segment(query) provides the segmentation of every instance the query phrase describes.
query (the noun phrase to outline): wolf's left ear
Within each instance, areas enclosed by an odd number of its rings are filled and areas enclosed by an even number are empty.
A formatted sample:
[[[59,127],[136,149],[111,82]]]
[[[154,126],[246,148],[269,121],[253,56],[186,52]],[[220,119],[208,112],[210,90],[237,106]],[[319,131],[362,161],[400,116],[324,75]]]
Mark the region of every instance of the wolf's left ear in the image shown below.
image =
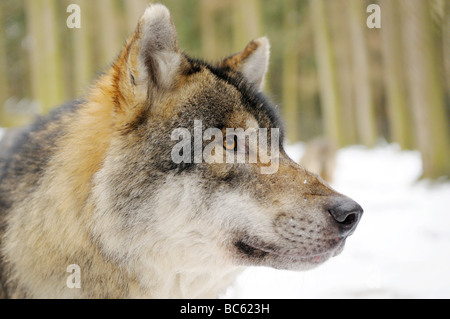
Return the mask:
[[[262,90],[264,85],[264,80],[268,67],[270,52],[270,47],[269,40],[265,37],[260,37],[250,42],[243,51],[237,53],[223,60],[220,64],[221,67],[228,67],[234,70],[241,72],[245,78],[259,90]]]

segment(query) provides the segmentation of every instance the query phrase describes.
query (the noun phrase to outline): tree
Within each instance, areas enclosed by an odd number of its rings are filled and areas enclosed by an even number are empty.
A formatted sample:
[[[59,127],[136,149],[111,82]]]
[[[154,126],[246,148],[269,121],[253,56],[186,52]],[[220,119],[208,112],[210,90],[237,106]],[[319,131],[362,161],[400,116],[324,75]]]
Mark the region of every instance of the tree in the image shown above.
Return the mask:
[[[8,99],[9,89],[8,80],[7,65],[7,58],[5,45],[5,41],[4,37],[0,37],[0,126],[7,126],[8,122],[6,118],[6,112],[4,112],[4,102]],[[5,12],[0,12],[0,30],[3,26],[3,13]]]
[[[148,4],[148,1],[144,0],[133,0],[131,1],[124,1],[125,9],[125,14],[127,25],[127,33],[130,34],[134,31],[138,23],[139,18],[141,17],[145,10]]]
[[[421,0],[402,0],[400,4],[404,16],[402,28],[408,74],[409,100],[412,110],[418,148],[421,152],[423,165],[423,178],[437,178],[441,176],[450,176],[450,139],[444,100],[443,62],[439,53],[439,47],[437,43],[437,34],[434,29],[430,12],[430,2]]]
[[[249,41],[256,38],[261,36],[261,13],[259,0],[232,0],[233,8],[233,51],[237,52],[243,49]]]
[[[315,50],[318,72],[320,91],[321,104],[323,116],[325,134],[334,141],[340,147],[343,143],[341,121],[341,100],[339,95],[339,91],[337,83],[337,74],[334,55],[334,49],[331,42],[329,29],[323,0],[311,0],[310,3],[313,25],[315,41]]]
[[[442,26],[443,51],[444,62],[445,74],[446,86],[447,96],[447,100],[450,101],[450,1],[444,1],[443,5],[444,5],[443,9]]]
[[[90,30],[92,30],[92,19],[90,19],[90,15],[93,4],[86,0],[78,0],[77,2],[82,10],[82,23],[81,28],[74,28],[69,30],[72,36],[73,66],[74,76],[71,84],[73,85],[77,95],[84,93],[87,86],[94,75],[92,47],[92,39]]]
[[[353,85],[354,99],[356,114],[356,121],[359,140],[365,145],[370,146],[374,146],[377,139],[377,131],[372,89],[371,87],[369,69],[369,60],[367,46],[365,41],[366,37],[364,32],[367,27],[364,14],[365,8],[361,0],[349,0],[348,4],[349,12],[349,21],[353,63]]]
[[[32,96],[40,105],[44,113],[64,100],[64,87],[62,79],[62,64],[60,46],[58,35],[58,28],[55,22],[56,0],[43,0],[41,1],[27,0],[26,4],[27,14],[28,31],[30,38],[30,43],[29,52],[31,69],[30,71]]]
[[[232,50],[229,44],[229,37],[227,37],[230,25],[225,22],[227,22],[225,18],[230,15],[230,12],[224,13],[222,12],[226,9],[230,9],[230,3],[225,1],[213,0],[202,0],[200,4],[201,35],[202,37],[202,55],[204,59],[214,61],[229,54]],[[238,49],[243,50],[243,47]]]
[[[95,0],[96,7],[96,20],[97,24],[100,49],[100,54],[99,61],[105,66],[111,63],[117,56],[124,42],[119,35],[118,21],[122,21],[118,17],[114,1],[108,0]]]
[[[385,89],[387,97],[387,109],[391,139],[394,142],[398,143],[401,147],[409,149],[413,147],[413,134],[411,128],[411,121],[408,106],[407,95],[405,81],[405,73],[403,60],[403,48],[401,44],[401,27],[399,19],[400,13],[398,6],[398,2],[389,0],[382,0],[380,2],[383,14],[383,26],[381,27],[382,45],[382,51],[384,66],[383,70],[384,74]]]
[[[283,1],[284,7],[284,23],[283,27],[284,39],[282,57],[283,55],[282,80],[282,109],[286,124],[287,132],[287,139],[291,142],[295,142],[299,140],[299,113],[298,80],[299,76],[298,71],[298,62],[299,58],[298,47],[298,15],[296,5],[296,1],[291,0]]]
[[[350,145],[358,142],[356,126],[356,108],[354,99],[354,95],[352,59],[351,40],[348,33],[350,27],[347,10],[341,10],[349,5],[347,0],[334,0],[329,2],[328,13],[332,12],[334,14],[328,14],[331,34],[332,38],[332,46],[334,47],[335,55],[337,79],[337,83],[339,91],[339,97],[341,100],[341,117],[343,130],[342,131],[342,145]]]

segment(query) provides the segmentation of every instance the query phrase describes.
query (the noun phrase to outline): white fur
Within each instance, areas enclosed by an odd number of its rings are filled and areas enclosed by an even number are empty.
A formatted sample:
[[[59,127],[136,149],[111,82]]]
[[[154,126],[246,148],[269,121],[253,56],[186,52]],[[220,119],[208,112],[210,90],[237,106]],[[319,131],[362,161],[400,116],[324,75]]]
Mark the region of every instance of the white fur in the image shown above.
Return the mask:
[[[246,59],[242,69],[242,72],[247,79],[250,83],[254,83],[262,91],[264,84],[264,80],[268,67],[270,52],[270,47],[269,40],[265,37],[261,37],[253,41],[258,42],[258,48]]]
[[[99,238],[105,253],[114,259],[124,262],[123,266],[136,275],[139,282],[139,289],[133,292],[133,297],[170,298],[212,298],[229,286],[242,268],[234,264],[226,247],[230,235],[226,232],[238,221],[242,223],[243,219],[236,216],[242,208],[242,195],[228,193],[217,199],[217,205],[206,212],[197,180],[191,177],[168,177],[153,199],[149,199],[147,203],[133,211],[132,229],[124,230],[124,225],[130,225],[130,220],[126,220],[114,211],[113,190],[109,188],[107,172],[116,164],[108,161],[105,169],[96,174],[93,198],[96,204],[94,235]],[[249,218],[258,210],[256,202],[252,210],[249,205]],[[230,207],[226,202],[233,203]],[[249,219],[247,224],[251,224]]]
[[[159,75],[160,85],[165,88],[169,88],[173,82],[176,74],[179,69],[181,62],[181,56],[177,53],[169,51],[165,51],[167,52],[162,52],[156,55],[156,60],[158,64]]]
[[[164,5],[160,4],[153,4],[149,6],[148,6],[145,11],[142,17],[147,21],[152,21],[158,18],[166,19],[170,19],[170,13],[169,11]]]

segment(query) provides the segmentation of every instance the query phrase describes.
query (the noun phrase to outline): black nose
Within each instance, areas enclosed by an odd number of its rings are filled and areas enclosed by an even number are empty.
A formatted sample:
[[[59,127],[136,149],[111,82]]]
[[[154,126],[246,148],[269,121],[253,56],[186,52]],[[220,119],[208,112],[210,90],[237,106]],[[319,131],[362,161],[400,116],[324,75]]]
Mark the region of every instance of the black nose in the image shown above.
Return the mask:
[[[351,199],[346,197],[340,197],[333,200],[333,205],[327,210],[333,218],[337,224],[340,232],[342,236],[347,236],[351,234],[355,229],[362,215],[363,211],[360,205]]]

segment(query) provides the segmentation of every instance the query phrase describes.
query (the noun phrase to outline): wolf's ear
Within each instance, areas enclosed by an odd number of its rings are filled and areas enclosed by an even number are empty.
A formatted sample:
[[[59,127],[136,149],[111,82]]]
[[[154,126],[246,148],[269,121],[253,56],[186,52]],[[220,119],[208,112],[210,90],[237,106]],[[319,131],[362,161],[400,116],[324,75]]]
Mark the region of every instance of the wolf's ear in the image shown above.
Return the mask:
[[[141,17],[135,31],[128,41],[127,45],[122,53],[122,59],[123,63],[119,67],[121,70],[121,79],[126,78],[128,83],[123,83],[124,88],[128,93],[135,92],[131,98],[135,103],[137,98],[141,95],[147,96],[147,90],[157,89],[169,89],[175,81],[181,64],[182,58],[178,48],[177,34],[168,9],[164,6],[160,4],[154,4],[149,6]]]
[[[141,18],[138,27],[141,34],[141,40],[139,56],[140,61],[146,69],[151,80],[155,82],[154,84],[167,88],[171,85],[176,74],[180,67],[181,57],[178,47],[177,33],[168,9],[164,6],[160,4],[155,4],[148,7]]]
[[[220,64],[221,67],[228,67],[234,70],[241,72],[248,81],[260,90],[262,90],[264,85],[264,78],[267,71],[270,53],[270,45],[268,39],[265,37],[261,37],[252,41],[246,46],[244,50],[229,57],[223,60]]]

